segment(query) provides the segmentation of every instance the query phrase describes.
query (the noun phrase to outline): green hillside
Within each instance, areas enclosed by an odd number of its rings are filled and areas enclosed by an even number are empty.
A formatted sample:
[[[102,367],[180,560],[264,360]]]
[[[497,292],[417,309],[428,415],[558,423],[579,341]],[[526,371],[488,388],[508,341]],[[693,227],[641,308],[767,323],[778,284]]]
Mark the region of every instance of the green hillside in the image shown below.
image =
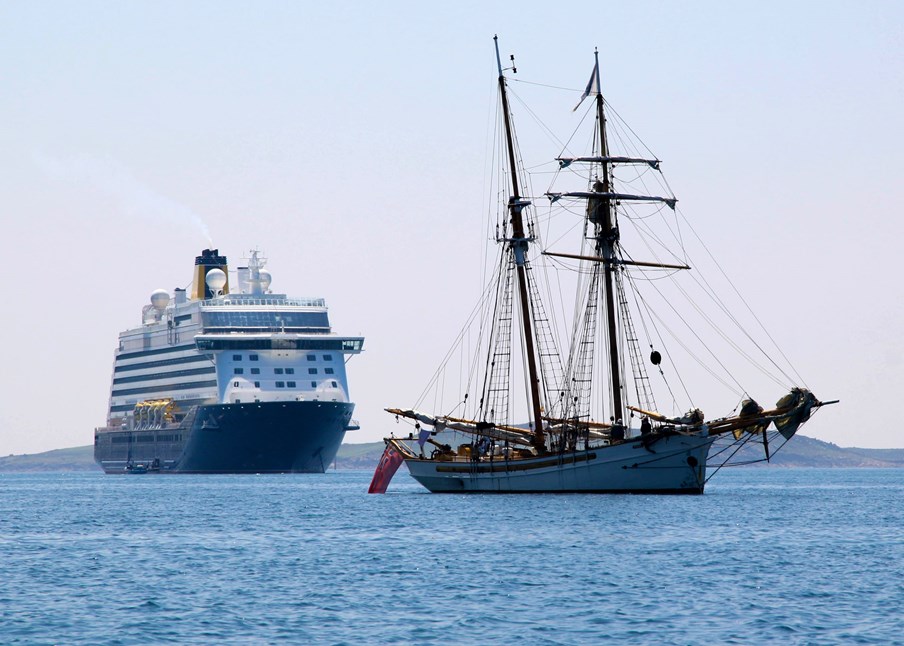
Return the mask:
[[[12,455],[5,457],[0,457],[0,472],[61,472],[84,471],[100,471],[100,467],[93,460],[93,445],[54,450],[36,454]]]
[[[814,438],[798,435],[775,456],[772,462],[774,466],[795,467],[865,467],[904,467],[904,449],[878,449],[844,448]],[[46,451],[42,453],[0,457],[0,472],[57,472],[100,471],[93,459],[93,445]],[[346,443],[341,446],[335,462],[336,468],[373,470],[384,448],[383,442],[366,443]],[[758,459],[762,454],[762,445],[751,444],[737,457],[747,459]]]

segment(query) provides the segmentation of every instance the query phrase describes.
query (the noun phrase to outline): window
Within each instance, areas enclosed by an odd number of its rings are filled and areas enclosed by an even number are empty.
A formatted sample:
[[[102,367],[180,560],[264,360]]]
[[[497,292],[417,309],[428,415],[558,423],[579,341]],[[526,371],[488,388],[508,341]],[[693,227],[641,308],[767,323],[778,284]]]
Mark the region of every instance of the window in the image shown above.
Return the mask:
[[[260,374],[260,369],[258,368],[251,368],[250,371],[251,374],[255,375]]]
[[[310,361],[316,361],[316,356],[312,354],[308,354],[310,355],[307,355],[307,360]]]
[[[255,388],[260,388],[260,383],[259,381],[255,381],[254,384]]]
[[[243,368],[235,368],[234,370],[234,374],[238,375],[243,374]]]
[[[334,369],[330,367],[326,367],[328,368],[325,368],[325,374],[334,374]]]
[[[285,386],[285,382],[281,381],[276,381],[275,384],[277,388],[284,388]]]
[[[287,383],[287,387],[291,388],[295,388],[296,386],[296,382],[294,381],[288,381]]]
[[[309,368],[309,374],[316,374],[318,373],[318,369],[316,368]]]
[[[241,361],[242,359],[242,355],[240,354],[234,354],[232,357],[234,361]]]
[[[236,398],[235,403],[241,403],[241,399]]]
[[[316,388],[317,386],[317,382],[315,381],[311,381],[311,386],[312,388]]]
[[[323,355],[323,360],[326,361],[332,361],[332,355]]]
[[[274,370],[274,374],[283,374],[283,368],[275,368]]]
[[[338,387],[338,385],[336,381],[331,381],[331,384],[333,388]]]
[[[258,355],[256,354],[252,354],[250,355],[249,356],[249,360],[252,361],[258,361]]]
[[[234,381],[233,383],[234,387],[239,387],[239,381]]]
[[[285,370],[285,374],[294,374],[295,371],[294,368],[286,368]]]

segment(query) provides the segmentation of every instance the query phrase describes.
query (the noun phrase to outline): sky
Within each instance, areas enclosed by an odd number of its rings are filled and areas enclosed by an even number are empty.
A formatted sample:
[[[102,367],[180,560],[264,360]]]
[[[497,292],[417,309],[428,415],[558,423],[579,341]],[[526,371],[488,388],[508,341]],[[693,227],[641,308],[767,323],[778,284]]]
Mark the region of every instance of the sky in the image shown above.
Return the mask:
[[[335,332],[365,335],[365,352],[348,363],[350,390],[362,429],[346,436],[349,442],[377,441],[395,425],[382,408],[412,404],[455,337],[480,291],[487,204],[487,164],[496,100],[493,35],[499,33],[503,54],[515,53],[519,78],[569,88],[542,104],[541,112],[569,117],[599,47],[604,93],[660,159],[681,205],[808,385],[823,399],[841,399],[804,427],[804,434],[843,446],[904,447],[894,416],[904,377],[900,275],[904,152],[904,4],[896,2],[518,2],[12,2],[0,0],[0,235],[6,268],[0,334],[5,344],[0,379],[0,455],[91,444],[94,427],[104,425],[117,334],[136,324],[152,290],[188,285],[195,255],[212,244],[235,264],[255,246],[270,259],[274,291],[327,299]],[[539,137],[522,144],[526,157],[552,157],[559,151]],[[529,123],[522,111],[518,134],[526,138]]]

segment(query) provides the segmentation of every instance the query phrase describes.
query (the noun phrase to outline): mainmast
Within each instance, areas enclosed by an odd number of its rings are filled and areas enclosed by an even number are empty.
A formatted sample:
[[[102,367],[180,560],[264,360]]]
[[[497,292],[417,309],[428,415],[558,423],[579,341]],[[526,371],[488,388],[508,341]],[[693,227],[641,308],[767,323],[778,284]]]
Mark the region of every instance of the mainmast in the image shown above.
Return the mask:
[[[597,118],[599,125],[600,142],[601,176],[593,183],[592,192],[606,194],[606,197],[592,198],[588,200],[588,216],[595,228],[595,253],[603,259],[608,339],[612,392],[612,408],[615,421],[623,419],[619,349],[618,345],[613,284],[613,270],[615,263],[615,250],[619,237],[613,202],[610,196],[612,192],[609,155],[606,133],[606,123],[599,75],[598,52],[595,50],[595,65],[594,69],[596,93]]]
[[[509,110],[505,80],[498,45],[498,37],[494,36],[498,70],[498,75],[512,188],[508,206],[512,225],[512,238],[508,240],[514,255],[524,340],[529,377],[530,395],[533,423],[533,446],[539,451],[545,450],[545,437],[543,428],[539,389],[539,381],[536,361],[525,264],[529,241],[525,234],[521,210],[531,202],[522,198],[520,193],[510,114]]]

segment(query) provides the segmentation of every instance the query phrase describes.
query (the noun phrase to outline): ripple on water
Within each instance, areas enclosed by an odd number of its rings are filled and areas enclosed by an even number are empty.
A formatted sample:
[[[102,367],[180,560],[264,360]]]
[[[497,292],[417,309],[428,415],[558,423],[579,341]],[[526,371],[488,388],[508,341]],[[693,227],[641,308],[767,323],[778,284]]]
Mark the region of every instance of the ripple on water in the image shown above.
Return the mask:
[[[211,642],[444,643],[508,642],[538,644],[596,643],[604,639],[630,642],[809,643],[892,643],[904,633],[904,548],[902,544],[904,471],[751,469],[719,474],[704,497],[555,495],[541,496],[437,496],[426,494],[402,472],[386,496],[366,496],[368,473],[331,472],[322,476],[184,476],[113,478],[99,475],[0,475],[0,642],[65,643]]]

